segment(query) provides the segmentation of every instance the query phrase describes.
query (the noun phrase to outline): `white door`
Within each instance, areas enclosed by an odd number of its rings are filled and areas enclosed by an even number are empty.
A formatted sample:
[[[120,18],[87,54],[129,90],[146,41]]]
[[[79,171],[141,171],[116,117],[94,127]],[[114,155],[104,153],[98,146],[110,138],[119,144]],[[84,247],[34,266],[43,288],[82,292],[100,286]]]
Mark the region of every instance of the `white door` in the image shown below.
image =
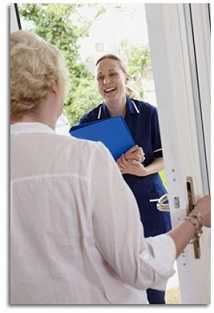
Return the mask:
[[[169,183],[169,200],[172,222],[174,226],[184,219],[188,202],[187,187],[187,177],[191,177],[193,182],[195,194],[200,196],[209,193],[210,173],[210,20],[208,4],[169,4],[146,4],[146,12],[152,59],[153,71],[160,121],[161,134],[167,175]],[[200,239],[200,258],[195,258],[193,245],[189,244],[177,261],[178,274],[180,283],[181,299],[182,304],[210,304],[210,230],[205,229]]]

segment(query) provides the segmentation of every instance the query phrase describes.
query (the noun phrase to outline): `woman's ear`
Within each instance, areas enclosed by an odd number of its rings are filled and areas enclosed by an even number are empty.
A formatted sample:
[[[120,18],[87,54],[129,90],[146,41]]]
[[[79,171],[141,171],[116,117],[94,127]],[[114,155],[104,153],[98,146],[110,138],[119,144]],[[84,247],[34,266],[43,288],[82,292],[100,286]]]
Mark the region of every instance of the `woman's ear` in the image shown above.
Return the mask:
[[[59,87],[56,81],[54,81],[52,85],[51,90],[53,93],[57,95],[59,92]]]

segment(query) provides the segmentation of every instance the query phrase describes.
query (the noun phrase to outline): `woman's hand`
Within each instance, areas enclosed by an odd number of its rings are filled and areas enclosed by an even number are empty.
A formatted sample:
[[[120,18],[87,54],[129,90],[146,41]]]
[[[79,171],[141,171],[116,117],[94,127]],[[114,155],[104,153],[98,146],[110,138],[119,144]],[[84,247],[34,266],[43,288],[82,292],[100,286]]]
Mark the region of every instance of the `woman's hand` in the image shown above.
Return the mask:
[[[209,195],[207,195],[197,201],[195,207],[193,211],[198,212],[200,213],[202,223],[204,226],[211,227],[211,199]]]
[[[133,147],[126,151],[124,155],[126,160],[135,160],[141,163],[145,160],[145,155],[143,150],[141,146],[136,145],[134,146]]]
[[[135,160],[136,159],[131,159],[127,160],[125,156],[126,155],[122,155],[117,161],[117,163],[122,174],[129,174],[137,176],[146,176],[149,174],[146,167],[140,162]]]
[[[179,256],[186,246],[190,241],[190,240],[194,238],[196,231],[196,227],[198,223],[196,224],[191,223],[191,225],[186,221],[171,230],[167,235],[171,236],[175,243],[176,247],[176,257]],[[197,216],[197,217],[200,222],[201,226],[205,226],[210,227],[211,225],[211,200],[210,196],[205,196],[197,201],[194,209],[190,212],[189,216]]]

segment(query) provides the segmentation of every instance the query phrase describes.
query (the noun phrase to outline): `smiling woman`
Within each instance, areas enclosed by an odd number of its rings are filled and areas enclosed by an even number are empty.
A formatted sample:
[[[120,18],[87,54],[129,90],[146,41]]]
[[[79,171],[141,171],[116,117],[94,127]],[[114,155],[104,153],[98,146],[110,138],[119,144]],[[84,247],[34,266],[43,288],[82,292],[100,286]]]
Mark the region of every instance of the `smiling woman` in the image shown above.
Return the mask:
[[[101,95],[106,101],[108,104],[108,108],[110,112],[111,116],[115,116],[120,115],[125,116],[125,104],[126,100],[124,96],[126,93],[126,83],[128,79],[128,75],[120,59],[114,55],[109,54],[102,57],[96,62],[96,77],[98,84],[98,89]]]
[[[151,62],[149,54],[147,30],[146,26],[144,5],[140,4],[132,5],[131,3],[118,5],[112,4],[73,4],[19,4],[19,8],[23,30],[32,30],[45,39],[49,40],[59,48],[63,53],[69,66],[72,83],[71,86],[71,91],[66,99],[66,103],[64,112],[71,126],[74,125],[84,113],[88,111],[96,105],[102,99],[97,91],[93,76],[96,59],[107,51],[111,53],[119,52],[124,58],[128,66],[127,68],[131,75],[129,82],[129,88],[136,94],[142,96],[156,105],[153,80],[151,78]],[[114,36],[109,36],[110,31],[108,31],[106,25],[109,27],[114,27]],[[118,19],[120,22],[120,28],[115,26]],[[141,29],[140,33],[137,29]]]
[[[151,203],[149,200],[159,198],[167,192],[160,178],[159,173],[164,167],[157,111],[156,108],[148,103],[131,98],[127,96],[127,87],[128,75],[124,65],[119,57],[111,54],[107,54],[98,59],[96,63],[96,78],[99,92],[103,98],[103,102],[81,118],[80,123],[90,122],[99,119],[104,119],[116,116],[122,116],[125,120],[135,141],[136,145],[124,153],[117,161],[118,167],[123,175],[126,182],[134,194],[137,201],[141,218],[144,228],[144,233],[145,237],[153,236],[165,233],[170,230],[171,226],[170,216],[168,212],[161,212],[157,210],[155,203]],[[165,303],[165,292],[158,290],[148,289],[147,294],[150,304]]]

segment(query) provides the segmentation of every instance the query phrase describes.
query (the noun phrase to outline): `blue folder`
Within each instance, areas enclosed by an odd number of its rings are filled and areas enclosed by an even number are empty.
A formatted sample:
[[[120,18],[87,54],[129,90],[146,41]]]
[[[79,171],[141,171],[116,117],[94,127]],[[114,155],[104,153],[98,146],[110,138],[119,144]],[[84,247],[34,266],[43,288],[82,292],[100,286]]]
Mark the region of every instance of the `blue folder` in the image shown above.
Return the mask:
[[[102,142],[111,152],[115,160],[119,158],[122,154],[134,145],[135,143],[128,127],[123,117],[114,117],[106,119],[93,121],[94,122],[88,122],[75,126],[70,129],[70,134],[75,137],[82,139]]]

